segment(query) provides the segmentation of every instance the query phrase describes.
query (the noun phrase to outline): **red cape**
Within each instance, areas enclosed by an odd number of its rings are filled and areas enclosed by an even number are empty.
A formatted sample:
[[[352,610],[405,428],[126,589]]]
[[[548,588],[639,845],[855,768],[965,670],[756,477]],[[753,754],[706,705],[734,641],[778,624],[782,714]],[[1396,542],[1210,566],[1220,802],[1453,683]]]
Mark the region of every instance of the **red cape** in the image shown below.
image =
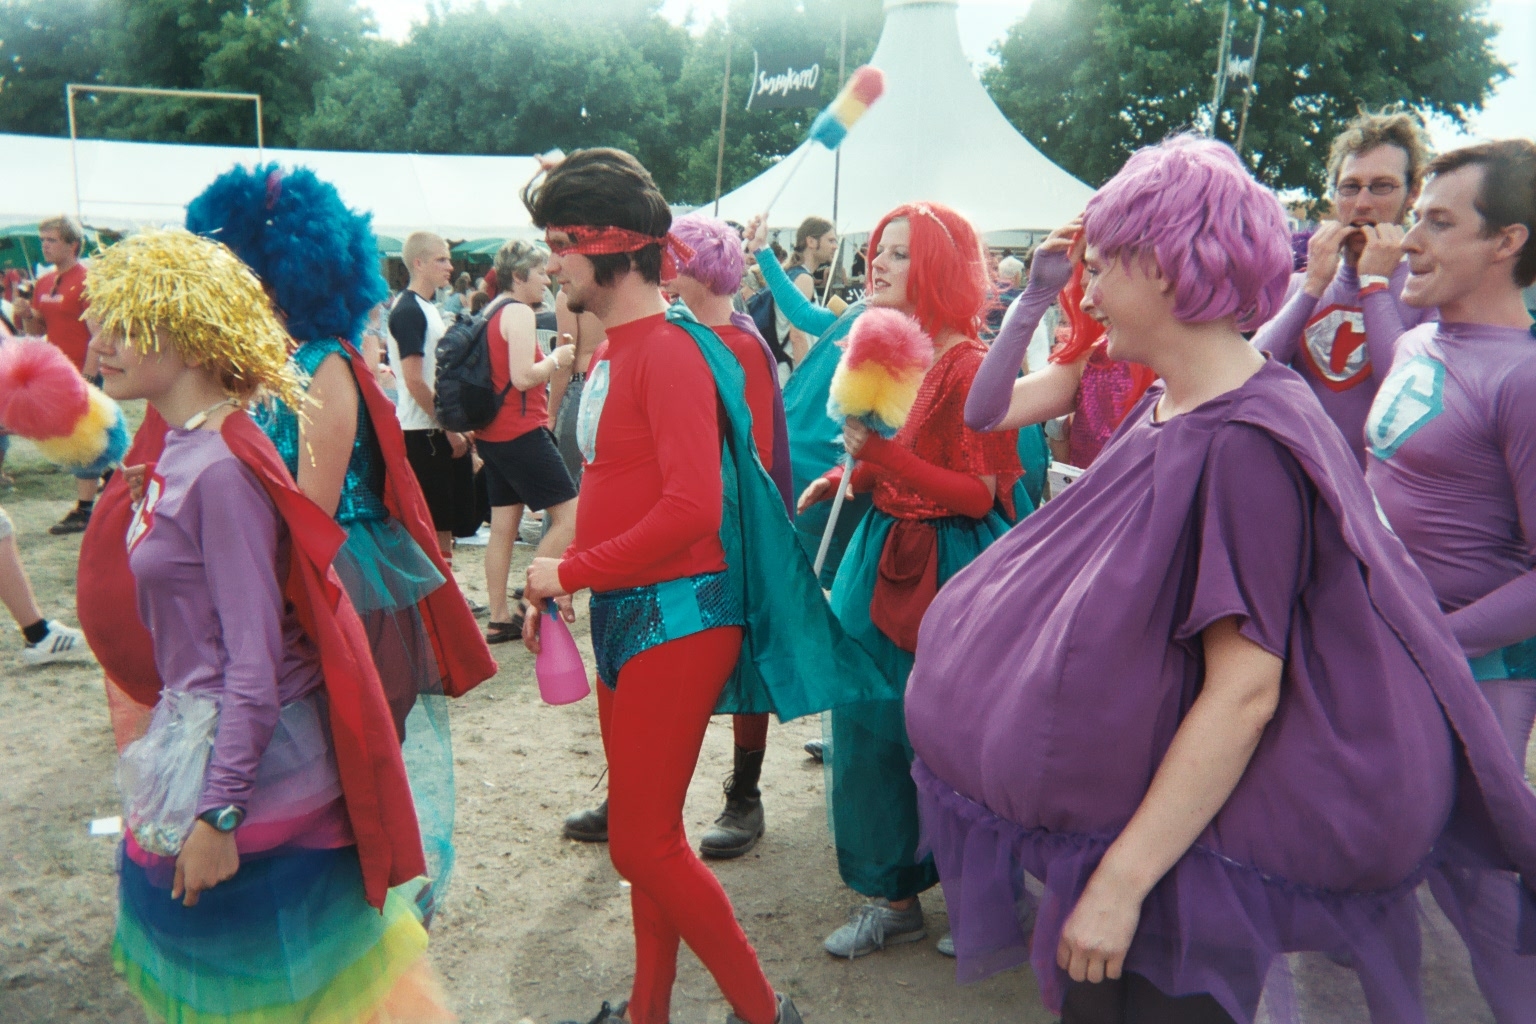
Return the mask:
[[[436,656],[445,694],[459,697],[497,672],[498,667],[470,610],[437,547],[436,534],[420,486],[406,458],[403,438],[394,409],[355,347],[343,342],[378,441],[386,470],[384,499],[386,506],[448,580],[418,605]],[[117,473],[99,496],[81,546],[77,583],[78,616],[91,647],[107,675],[129,698],[147,708],[156,705],[162,685],[155,668],[150,637],[135,615],[125,614],[136,607],[135,583],[128,567],[125,539],[132,514],[131,500],[122,473]],[[167,424],[150,407],[122,464],[129,466],[155,463],[162,451]]]
[[[107,678],[135,702],[149,709],[157,703],[162,685],[154,662],[151,638],[138,617],[135,582],[127,563],[126,536],[134,512],[123,472],[114,473],[97,500],[82,540],[77,570],[77,611],[81,627]],[[128,466],[155,464],[163,449],[167,424],[152,407],[146,407],[146,415],[122,464]]]

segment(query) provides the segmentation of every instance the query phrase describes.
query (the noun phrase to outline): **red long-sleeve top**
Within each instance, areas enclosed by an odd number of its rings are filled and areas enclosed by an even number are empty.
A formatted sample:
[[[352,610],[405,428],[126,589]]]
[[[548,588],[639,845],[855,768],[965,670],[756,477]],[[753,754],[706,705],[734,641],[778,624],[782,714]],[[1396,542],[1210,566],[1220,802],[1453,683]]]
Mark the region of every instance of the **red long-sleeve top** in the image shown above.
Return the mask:
[[[608,330],[609,387],[597,430],[594,458],[585,465],[574,540],[558,570],[562,585],[569,593],[585,588],[604,591],[640,586],[726,569],[719,533],[722,513],[721,442],[715,381],[692,337],[657,314]]]
[[[742,366],[746,377],[745,396],[752,419],[751,432],[764,467],[772,467],[774,458],[774,434],[773,409],[775,378],[769,374],[773,371],[764,355],[762,346],[758,339],[735,326],[727,324],[711,328],[726,345]]]

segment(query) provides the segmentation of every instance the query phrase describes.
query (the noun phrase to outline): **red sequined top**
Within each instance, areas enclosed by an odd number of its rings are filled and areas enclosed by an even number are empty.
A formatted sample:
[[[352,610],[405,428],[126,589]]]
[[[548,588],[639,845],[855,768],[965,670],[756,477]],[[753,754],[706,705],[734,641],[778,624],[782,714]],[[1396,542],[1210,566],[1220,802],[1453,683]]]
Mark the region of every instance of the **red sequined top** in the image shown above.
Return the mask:
[[[996,494],[1011,520],[1016,513],[1011,490],[1023,474],[1017,451],[1017,431],[979,432],[965,426],[963,412],[971,384],[988,350],[981,342],[970,339],[958,342],[941,355],[925,375],[913,407],[892,442],[910,450],[926,462],[948,469],[978,476],[996,475]],[[882,475],[874,488],[874,507],[898,519],[927,519],[952,517],[955,513],[889,475]]]

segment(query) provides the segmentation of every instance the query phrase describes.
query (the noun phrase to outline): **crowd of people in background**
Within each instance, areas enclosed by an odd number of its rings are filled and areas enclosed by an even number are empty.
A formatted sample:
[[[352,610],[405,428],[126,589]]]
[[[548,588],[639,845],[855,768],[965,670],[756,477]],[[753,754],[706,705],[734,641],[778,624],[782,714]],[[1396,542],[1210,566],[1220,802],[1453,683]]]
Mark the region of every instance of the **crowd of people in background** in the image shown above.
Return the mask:
[[[929,937],[921,897],[943,883],[951,928],[935,945],[969,980],[1027,961],[1065,1024],[1252,1023],[1277,957],[1313,950],[1355,970],[1376,1021],[1424,1022],[1418,886],[1425,882],[1470,955],[1476,984],[1499,1024],[1530,1020],[1536,969],[1523,923],[1536,918],[1536,797],[1525,775],[1536,697],[1536,142],[1506,139],[1434,155],[1416,117],[1387,111],[1340,125],[1329,159],[1329,213],[1305,233],[1224,144],[1183,135],[1136,153],[1080,214],[1027,251],[991,250],[959,210],[920,200],[895,207],[855,247],[830,219],[807,217],[778,248],[763,216],[744,226],[671,211],[646,170],[626,152],[592,148],[544,165],[522,195],[542,241],[513,239],[472,270],[429,230],[404,239],[398,288],[385,287],[366,222],[308,170],[233,169],[189,206],[186,229],[132,235],[86,266],[80,227],[62,216],[39,225],[48,270],[33,283],[7,277],[0,336],[42,336],[117,399],[145,399],[152,411],[117,475],[84,477],[55,534],[84,532],[97,560],[81,585],[137,602],[138,620],[85,630],[132,724],[117,730],[125,754],[203,698],[222,703],[193,823],[177,846],[132,829],[125,843],[116,963],[154,1018],[180,1020],[223,1009],[295,1021],[329,998],[340,1021],[449,1019],[424,951],[454,865],[449,701],[495,673],[492,651],[517,640],[537,654],[551,615],[574,621],[573,595],[588,590],[608,794],[563,821],[568,839],[605,844],[631,889],[636,963],[628,1000],[605,1001],[591,1024],[667,1024],[680,944],[697,953],[732,1007],[729,1024],[798,1024],[796,1003],[771,983],[707,858],[741,857],[768,828],[761,774],[771,720],[827,712],[823,759],[839,874],[860,902],[822,947],[851,961]],[[849,341],[882,333],[919,339],[932,360],[896,429],[827,413]],[[0,591],[36,664],[84,653],[83,634],[40,615],[0,509]],[[733,714],[733,763],[721,815],[693,851],[681,815],[710,716]],[[199,323],[153,288],[169,274],[198,294],[234,296],[228,323]],[[454,565],[469,537],[483,540],[487,604],[465,598]],[[302,906],[328,906],[351,945],[283,921]],[[255,990],[297,971],[311,984],[265,1005]],[[1072,467],[1070,487],[1050,492],[1051,462]],[[534,548],[521,582],[510,569],[522,540]],[[359,995],[359,969],[388,980]]]

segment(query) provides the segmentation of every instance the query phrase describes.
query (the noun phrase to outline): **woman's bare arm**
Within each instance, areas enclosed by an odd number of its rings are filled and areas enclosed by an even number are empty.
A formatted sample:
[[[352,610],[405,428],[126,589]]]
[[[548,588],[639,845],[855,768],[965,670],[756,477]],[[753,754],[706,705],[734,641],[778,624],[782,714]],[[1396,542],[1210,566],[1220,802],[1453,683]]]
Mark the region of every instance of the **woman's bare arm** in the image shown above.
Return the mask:
[[[1279,703],[1283,661],[1240,634],[1236,617],[1216,621],[1202,632],[1206,669],[1202,691],[1179,728],[1138,809],[1104,857],[1063,928],[1057,960],[1075,981],[1095,982],[1119,977],[1147,895],[1204,831],[1234,791]]]
[[[332,355],[325,358],[314,373],[308,392],[315,401],[307,407],[307,418],[300,417],[297,483],[301,490],[332,517],[338,508],[356,435],[359,395],[350,365],[339,355]]]

